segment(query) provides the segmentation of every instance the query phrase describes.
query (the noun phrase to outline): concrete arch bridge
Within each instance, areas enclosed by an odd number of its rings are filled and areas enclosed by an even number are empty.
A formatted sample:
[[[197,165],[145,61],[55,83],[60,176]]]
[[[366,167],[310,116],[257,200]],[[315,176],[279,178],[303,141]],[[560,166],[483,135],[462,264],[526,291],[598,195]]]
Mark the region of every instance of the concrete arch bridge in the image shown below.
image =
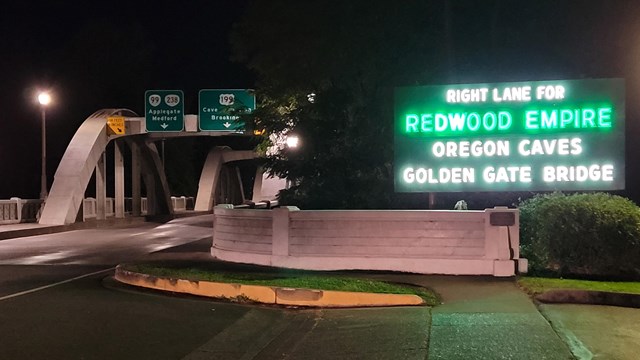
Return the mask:
[[[125,218],[125,146],[130,149],[131,193],[131,215],[138,216],[142,214],[142,179],[146,189],[146,214],[151,215],[171,215],[174,211],[166,175],[162,160],[154,141],[180,137],[238,135],[234,132],[198,131],[196,115],[185,115],[185,131],[179,132],[148,133],[145,128],[145,119],[128,109],[102,109],[87,118],[78,129],[66,149],[55,174],[53,183],[39,219],[40,224],[60,225],[73,223],[82,218],[81,210],[86,191],[95,172],[96,196],[96,219],[104,220],[112,205],[107,205],[107,164],[106,157],[107,145],[113,141],[113,172],[113,213],[116,218]],[[246,203],[240,173],[234,163],[257,158],[253,150],[234,150],[225,146],[216,146],[209,151],[201,173],[194,207],[194,211],[211,211],[217,202]],[[285,180],[267,178],[261,169],[257,167],[251,201],[273,204],[278,190],[284,188]],[[107,125],[107,117],[120,116],[125,117],[125,135],[116,135],[110,132]]]

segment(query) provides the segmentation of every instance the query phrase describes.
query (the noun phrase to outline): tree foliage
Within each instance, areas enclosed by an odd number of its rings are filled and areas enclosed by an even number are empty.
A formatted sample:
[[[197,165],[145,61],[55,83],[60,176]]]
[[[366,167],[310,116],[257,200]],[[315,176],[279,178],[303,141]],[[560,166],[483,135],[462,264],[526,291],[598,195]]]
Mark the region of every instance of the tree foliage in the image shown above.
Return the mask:
[[[429,79],[433,71],[434,60],[442,48],[438,39],[441,26],[434,15],[438,10],[430,2],[416,1],[399,2],[339,1],[308,2],[281,0],[259,0],[254,2],[242,21],[235,28],[231,38],[235,59],[244,63],[258,75],[257,94],[260,105],[252,120],[257,129],[266,129],[267,134],[289,131],[301,138],[301,146],[265,157],[265,164],[272,173],[292,180],[293,186],[281,194],[281,200],[305,208],[379,208],[393,206],[392,146],[393,86],[417,84]]]

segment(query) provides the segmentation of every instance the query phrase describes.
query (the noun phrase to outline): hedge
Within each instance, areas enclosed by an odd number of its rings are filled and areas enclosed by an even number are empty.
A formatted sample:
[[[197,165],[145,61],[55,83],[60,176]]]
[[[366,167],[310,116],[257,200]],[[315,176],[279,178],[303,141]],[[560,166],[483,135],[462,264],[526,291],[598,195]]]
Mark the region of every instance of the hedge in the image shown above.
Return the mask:
[[[520,203],[521,249],[522,256],[529,259],[532,273],[542,275],[550,273],[561,276],[640,278],[640,208],[631,201],[623,197],[602,193],[565,195],[560,192],[546,195],[539,195]]]

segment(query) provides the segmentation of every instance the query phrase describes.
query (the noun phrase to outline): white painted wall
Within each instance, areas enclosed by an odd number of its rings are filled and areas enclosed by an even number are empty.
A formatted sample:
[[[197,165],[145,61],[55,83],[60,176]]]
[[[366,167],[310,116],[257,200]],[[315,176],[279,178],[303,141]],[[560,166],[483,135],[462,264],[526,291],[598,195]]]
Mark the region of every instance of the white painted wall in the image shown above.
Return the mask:
[[[214,214],[214,238],[211,255],[222,260],[274,266],[316,270],[336,270],[349,269],[402,271],[431,274],[455,274],[509,276],[514,275],[516,270],[515,263],[519,255],[519,218],[517,210],[501,208],[478,211],[303,211],[285,207],[272,210],[233,209],[216,207]],[[492,226],[489,220],[491,212],[513,212],[515,217],[515,226]],[[509,246],[513,249],[513,258]]]

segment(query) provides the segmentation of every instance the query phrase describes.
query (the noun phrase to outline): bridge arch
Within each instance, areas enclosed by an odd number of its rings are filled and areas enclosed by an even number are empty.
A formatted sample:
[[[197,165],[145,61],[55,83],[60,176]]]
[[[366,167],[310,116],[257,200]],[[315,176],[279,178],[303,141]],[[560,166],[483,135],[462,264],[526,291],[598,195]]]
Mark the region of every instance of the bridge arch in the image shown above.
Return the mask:
[[[210,211],[213,209],[215,192],[219,185],[221,171],[224,164],[229,162],[252,159],[256,157],[255,152],[250,150],[240,151],[235,151],[226,146],[218,146],[211,149],[208,154],[204,165],[202,171],[199,183],[195,206],[195,211]]]
[[[96,167],[101,160],[109,140],[106,129],[106,120],[107,116],[121,115],[136,116],[135,112],[125,109],[104,109],[95,112],[86,119],[75,133],[64,154],[54,176],[54,181],[46,201],[39,220],[39,224],[53,224],[57,225],[74,223],[83,199],[86,188]]]
[[[116,185],[115,212],[116,217],[124,217],[124,166],[122,156],[122,145],[128,145],[132,153],[132,171],[137,174],[132,181],[133,215],[140,215],[140,177],[145,183],[148,200],[147,204],[148,214],[173,214],[171,195],[160,155],[153,141],[158,139],[158,134],[147,133],[144,127],[144,118],[140,118],[135,112],[127,109],[104,109],[95,112],[85,120],[75,133],[66,150],[55,173],[54,180],[39,219],[39,223],[57,225],[69,224],[75,222],[81,209],[85,193],[94,172],[96,172],[96,196],[98,219],[104,219],[106,195],[105,179],[106,175],[105,154],[108,143],[115,140]],[[211,149],[202,170],[195,207],[199,211],[212,211],[217,187],[220,182],[220,174],[224,164],[256,158],[256,154],[250,150],[233,150],[227,147],[218,146]],[[125,116],[126,135],[108,135],[107,130],[107,119],[111,116]],[[266,200],[261,192],[263,176],[262,170],[258,168],[254,185],[254,201]],[[213,132],[183,132],[162,134],[162,137],[207,136],[227,135]],[[195,115],[185,115],[189,118],[193,122]]]

